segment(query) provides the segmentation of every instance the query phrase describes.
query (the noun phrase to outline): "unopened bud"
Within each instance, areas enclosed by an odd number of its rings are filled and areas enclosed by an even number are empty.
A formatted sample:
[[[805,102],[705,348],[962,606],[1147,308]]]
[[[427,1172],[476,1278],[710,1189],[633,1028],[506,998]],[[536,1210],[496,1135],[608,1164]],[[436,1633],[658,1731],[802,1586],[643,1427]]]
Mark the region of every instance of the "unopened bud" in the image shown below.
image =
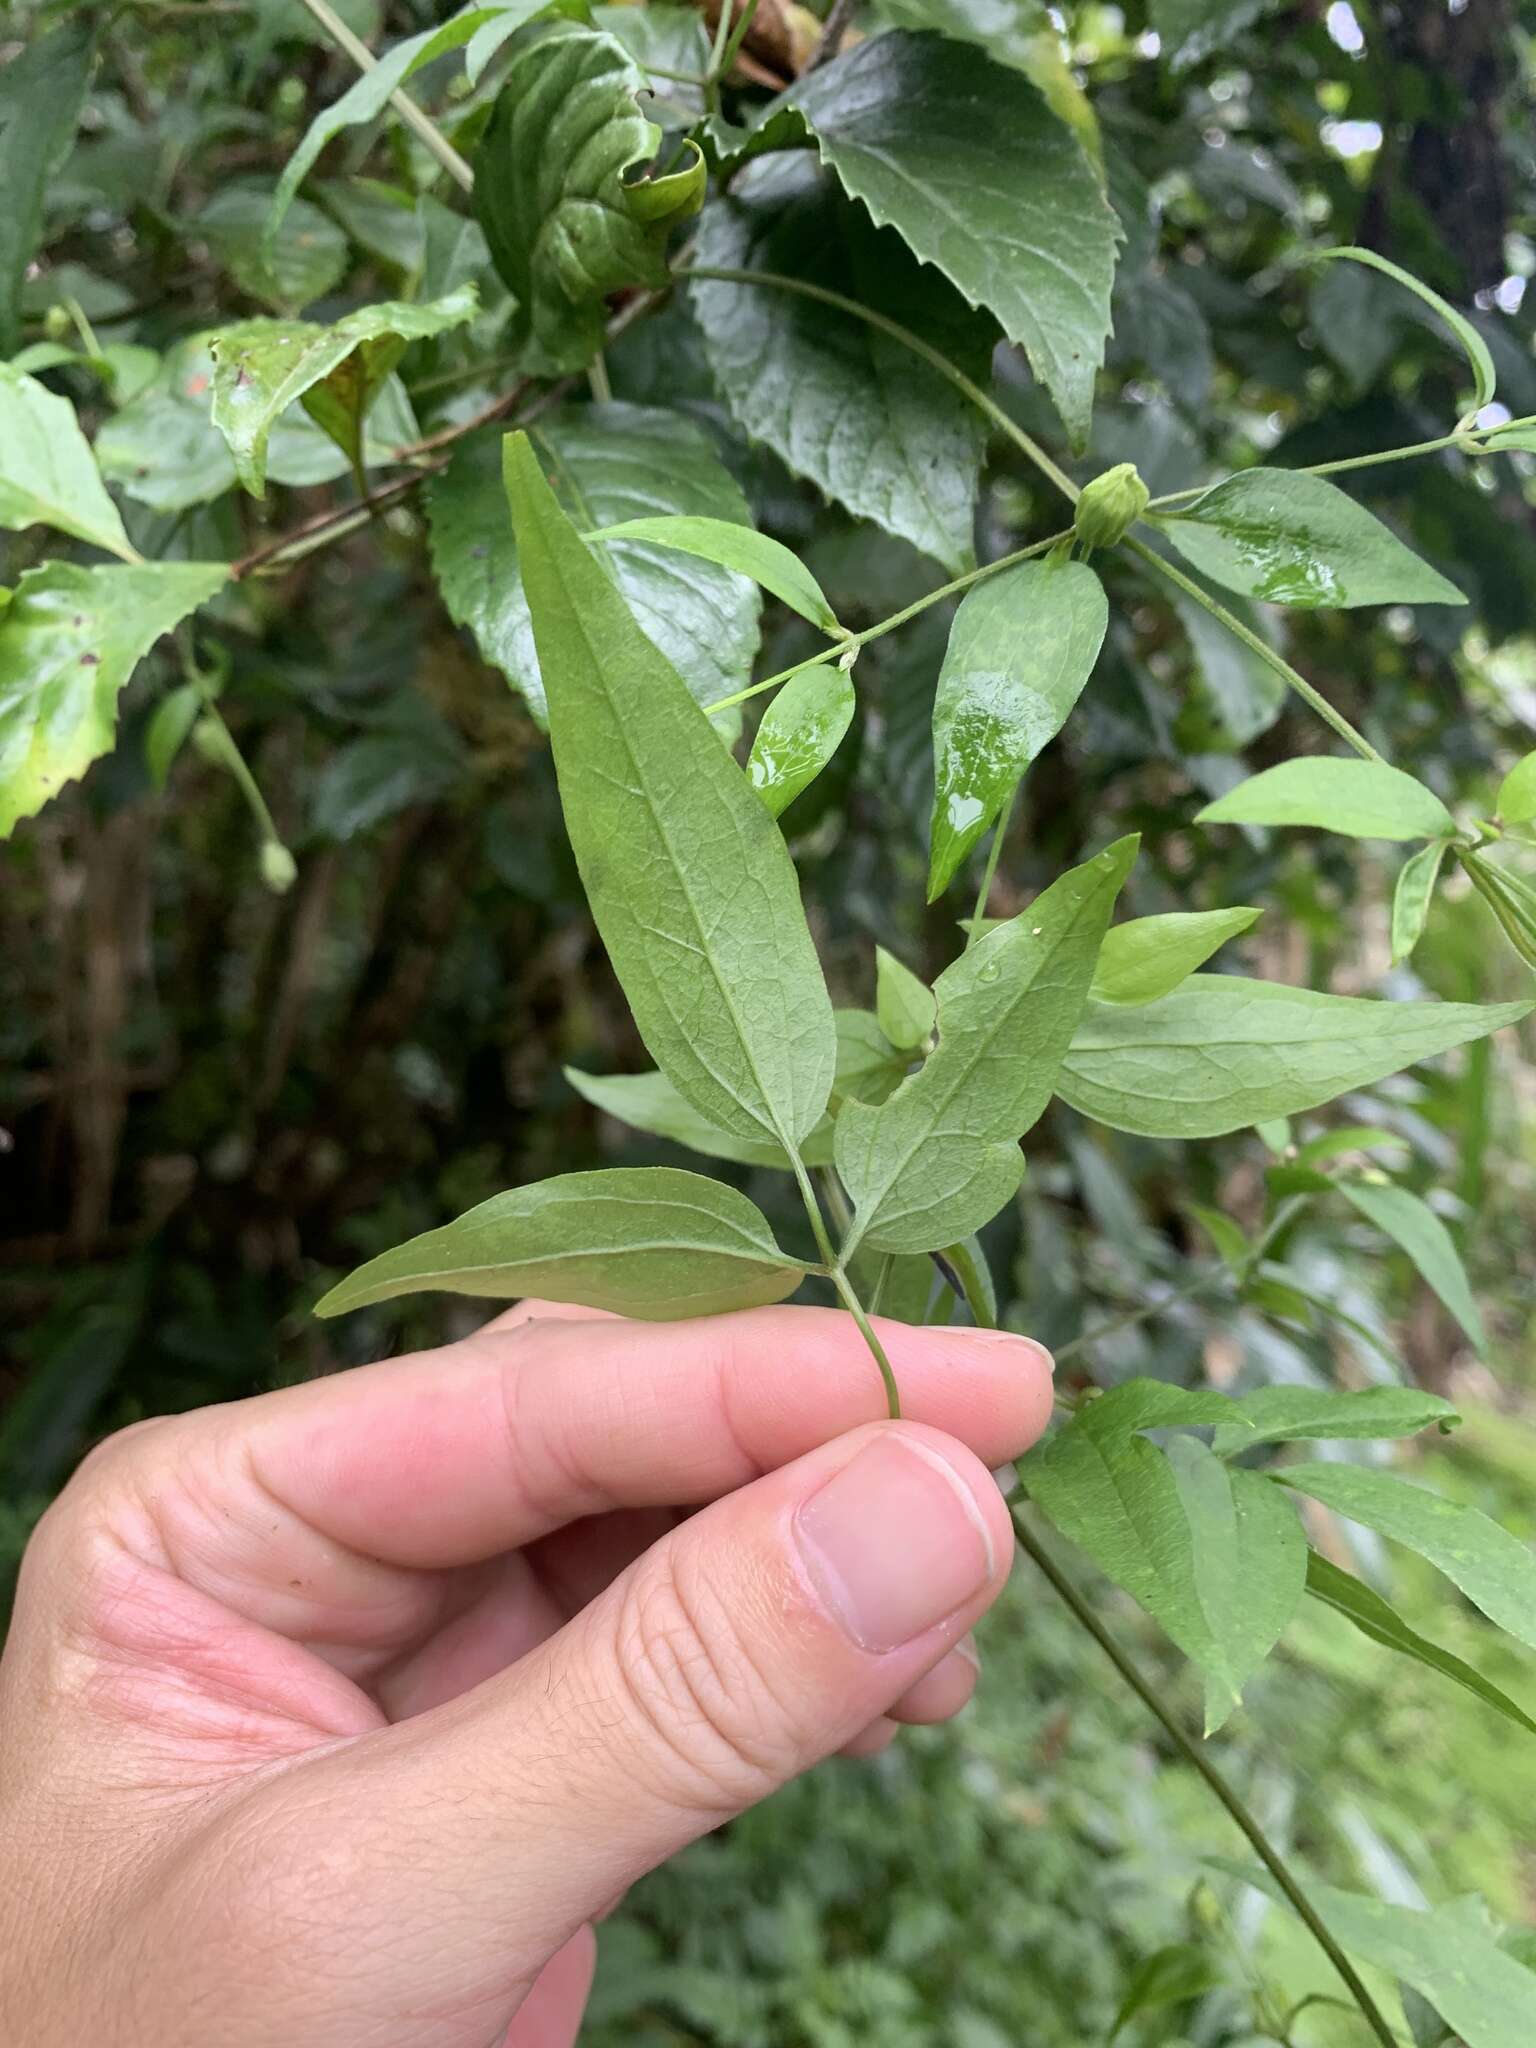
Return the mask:
[[[279,894],[291,887],[297,876],[297,867],[293,856],[287,847],[276,839],[263,840],[260,851],[260,868],[263,880],[268,888]]]
[[[1108,548],[1120,542],[1130,527],[1144,512],[1150,500],[1150,492],[1133,464],[1127,462],[1116,465],[1095,478],[1084,488],[1077,505],[1075,531],[1080,542],[1088,549]]]
[[[69,313],[63,305],[55,303],[49,306],[44,316],[43,326],[46,337],[51,341],[60,342],[70,334],[72,325]]]

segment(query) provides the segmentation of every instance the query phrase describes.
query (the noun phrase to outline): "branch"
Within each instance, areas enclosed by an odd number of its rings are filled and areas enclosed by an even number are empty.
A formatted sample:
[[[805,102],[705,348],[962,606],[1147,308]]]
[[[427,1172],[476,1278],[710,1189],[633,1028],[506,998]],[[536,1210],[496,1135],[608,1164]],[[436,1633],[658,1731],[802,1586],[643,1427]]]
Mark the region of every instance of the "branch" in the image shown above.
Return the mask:
[[[428,150],[466,192],[473,191],[474,171],[427,114],[400,87],[389,93],[389,103]],[[303,0],[303,5],[332,40],[365,74],[378,70],[378,60],[325,0]]]

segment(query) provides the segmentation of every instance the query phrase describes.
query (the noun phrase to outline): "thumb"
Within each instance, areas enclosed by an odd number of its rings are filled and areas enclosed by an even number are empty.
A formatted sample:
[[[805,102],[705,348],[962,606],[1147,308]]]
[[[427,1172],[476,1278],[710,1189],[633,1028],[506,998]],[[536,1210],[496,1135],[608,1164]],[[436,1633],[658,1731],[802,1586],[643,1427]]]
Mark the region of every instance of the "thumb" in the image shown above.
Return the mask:
[[[567,1938],[648,1869],[847,1743],[937,1663],[999,1594],[1012,1561],[1012,1531],[998,1488],[974,1453],[937,1429],[907,1423],[864,1426],[705,1508],[642,1556],[570,1624],[503,1674],[457,1700],[310,1766],[335,1778],[327,1804],[348,1836],[375,1834],[379,1814],[390,1816],[367,1886],[390,1931],[387,1969],[405,1973],[414,1997],[441,2004],[483,1995],[498,1972],[512,1999]],[[312,1819],[317,1786],[311,1775],[303,1801]]]

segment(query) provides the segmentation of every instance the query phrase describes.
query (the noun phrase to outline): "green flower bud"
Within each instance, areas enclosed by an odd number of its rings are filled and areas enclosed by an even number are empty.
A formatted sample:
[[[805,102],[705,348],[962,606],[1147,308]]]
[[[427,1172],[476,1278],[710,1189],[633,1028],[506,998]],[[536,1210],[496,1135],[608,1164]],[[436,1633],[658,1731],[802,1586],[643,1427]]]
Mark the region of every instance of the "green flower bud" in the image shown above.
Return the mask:
[[[1088,549],[1108,548],[1118,543],[1133,523],[1145,511],[1150,499],[1149,491],[1134,465],[1128,462],[1116,465],[1093,479],[1084,489],[1077,505],[1075,531],[1080,542]]]
[[[72,325],[69,313],[63,305],[55,304],[49,306],[44,316],[44,332],[48,340],[55,342],[61,342],[71,333]]]
[[[265,839],[260,848],[260,867],[263,881],[269,889],[281,894],[291,887],[297,876],[297,867],[293,856],[286,846],[274,839]]]

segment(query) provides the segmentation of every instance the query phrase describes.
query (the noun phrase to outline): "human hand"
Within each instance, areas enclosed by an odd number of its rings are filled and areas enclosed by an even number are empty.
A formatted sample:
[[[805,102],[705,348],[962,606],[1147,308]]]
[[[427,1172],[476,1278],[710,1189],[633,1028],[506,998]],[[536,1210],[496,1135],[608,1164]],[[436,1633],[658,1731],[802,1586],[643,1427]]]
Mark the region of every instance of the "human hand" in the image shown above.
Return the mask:
[[[976,1672],[963,1638],[1001,1589],[1013,1555],[1009,1517],[987,1470],[1025,1449],[1050,1412],[1048,1361],[1027,1339],[882,1324],[911,1421],[874,1424],[880,1389],[856,1329],[840,1312],[780,1307],[669,1326],[526,1303],[467,1341],[256,1399],[134,1426],[95,1450],[40,1524],[24,1561],[0,1694],[0,2040],[45,2048],[570,2048],[594,1965],[592,1925],[641,1873],[834,1751],[879,1748],[900,1722],[945,1719],[969,1698]]]

